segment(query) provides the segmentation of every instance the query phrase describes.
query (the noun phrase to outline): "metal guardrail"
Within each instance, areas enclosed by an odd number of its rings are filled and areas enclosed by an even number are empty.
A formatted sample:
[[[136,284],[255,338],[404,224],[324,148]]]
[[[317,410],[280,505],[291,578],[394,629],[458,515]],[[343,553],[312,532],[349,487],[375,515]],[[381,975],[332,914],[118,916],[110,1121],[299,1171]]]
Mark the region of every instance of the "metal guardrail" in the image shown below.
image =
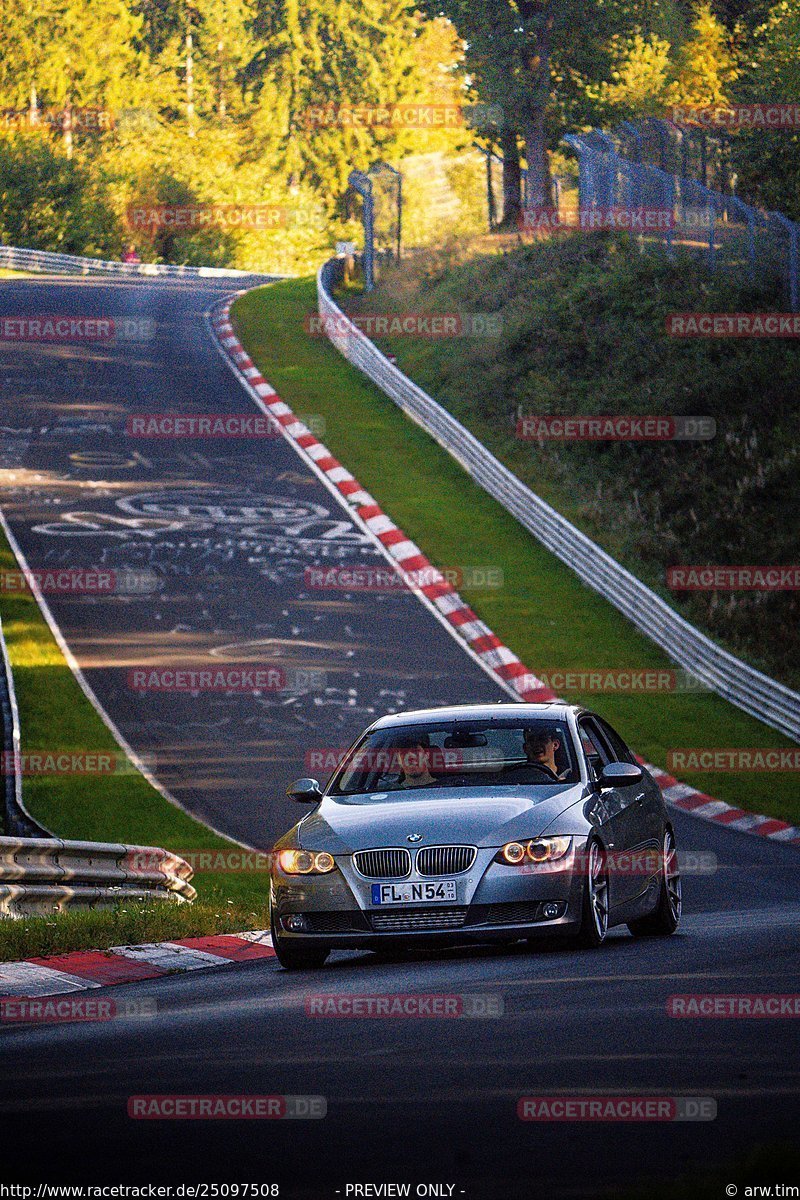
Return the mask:
[[[50,832],[34,820],[26,810],[22,797],[22,776],[18,767],[20,760],[20,723],[13,677],[2,624],[0,619],[0,711],[2,715],[3,745],[2,777],[3,785],[3,830],[8,834],[20,837],[51,837]]]
[[[243,279],[261,277],[261,273],[247,272],[228,268],[199,267],[171,264],[133,263],[96,259],[58,253],[5,246],[0,246],[0,267],[11,270],[45,272],[49,273],[86,275],[97,274],[113,274],[121,277],[224,278]]]
[[[0,842],[0,918],[40,914],[70,908],[104,907],[131,900],[171,899],[186,902],[194,900],[197,894],[189,882],[193,874],[192,867],[180,857],[160,848],[42,838],[17,838],[1,837]]]
[[[446,410],[392,364],[337,306],[330,293],[341,275],[342,261],[334,258],[322,266],[317,276],[318,306],[330,339],[344,357],[368,376],[382,391],[456,459],[474,480],[586,584],[609,601],[680,666],[729,702],[774,728],[794,738],[800,737],[800,695],[743,662],[686,621],[667,603],[527,487]]]
[[[162,848],[58,839],[31,817],[22,799],[21,734],[15,687],[2,624],[0,619],[0,712],[2,716],[3,827],[7,836],[0,836],[0,918],[47,913],[70,907],[95,907],[112,905],[122,900],[165,898],[192,901],[197,895],[190,883],[194,870],[186,861]]]

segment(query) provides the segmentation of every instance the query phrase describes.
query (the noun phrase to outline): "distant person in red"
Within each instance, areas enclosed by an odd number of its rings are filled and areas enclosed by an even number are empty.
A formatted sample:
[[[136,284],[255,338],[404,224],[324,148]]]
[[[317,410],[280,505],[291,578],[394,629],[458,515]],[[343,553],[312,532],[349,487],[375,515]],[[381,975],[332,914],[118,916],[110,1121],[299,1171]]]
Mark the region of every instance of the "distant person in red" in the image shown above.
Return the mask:
[[[123,254],[122,259],[123,263],[127,263],[138,264],[142,262],[134,243],[130,243],[126,248]]]

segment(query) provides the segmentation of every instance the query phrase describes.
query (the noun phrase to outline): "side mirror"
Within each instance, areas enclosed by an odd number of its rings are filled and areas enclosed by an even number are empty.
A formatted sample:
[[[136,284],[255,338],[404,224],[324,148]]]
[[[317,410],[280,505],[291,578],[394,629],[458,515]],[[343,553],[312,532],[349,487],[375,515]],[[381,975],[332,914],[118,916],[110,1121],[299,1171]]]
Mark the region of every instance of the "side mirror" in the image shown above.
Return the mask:
[[[293,783],[287,788],[286,795],[291,799],[297,802],[304,803],[316,803],[322,799],[322,794],[318,780],[311,778],[300,778]]]
[[[600,774],[599,782],[600,788],[608,788],[632,786],[639,783],[643,780],[643,772],[640,766],[629,763],[616,762],[607,764]]]

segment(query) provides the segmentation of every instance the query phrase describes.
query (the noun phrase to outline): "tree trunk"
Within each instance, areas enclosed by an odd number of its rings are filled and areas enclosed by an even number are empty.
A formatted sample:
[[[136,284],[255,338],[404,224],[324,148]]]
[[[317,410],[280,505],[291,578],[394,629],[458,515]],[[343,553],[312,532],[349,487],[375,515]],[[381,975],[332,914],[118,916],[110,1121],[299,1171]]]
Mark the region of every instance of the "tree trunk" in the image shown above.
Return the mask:
[[[521,174],[519,150],[516,131],[505,127],[500,131],[500,144],[503,160],[503,218],[499,228],[506,229],[520,229],[522,205],[521,198]]]
[[[541,108],[532,114],[526,122],[524,130],[525,154],[527,165],[527,182],[525,198],[525,208],[548,207],[552,205],[552,181],[546,144],[545,111]]]
[[[530,101],[523,131],[528,174],[525,201],[526,208],[551,206],[553,201],[551,176],[547,148],[546,117],[551,87],[550,70],[553,15],[551,6],[540,13],[535,32],[535,43],[528,61],[530,84]]]

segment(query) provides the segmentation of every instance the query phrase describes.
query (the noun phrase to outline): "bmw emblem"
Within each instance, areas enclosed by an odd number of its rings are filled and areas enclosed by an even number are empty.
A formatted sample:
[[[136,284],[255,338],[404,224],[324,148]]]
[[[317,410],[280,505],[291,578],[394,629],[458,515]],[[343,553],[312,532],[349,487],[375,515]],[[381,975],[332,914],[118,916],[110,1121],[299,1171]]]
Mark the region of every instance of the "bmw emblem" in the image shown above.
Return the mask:
[[[411,843],[419,843],[422,839],[422,835],[418,833],[414,833],[407,836],[407,841]]]

